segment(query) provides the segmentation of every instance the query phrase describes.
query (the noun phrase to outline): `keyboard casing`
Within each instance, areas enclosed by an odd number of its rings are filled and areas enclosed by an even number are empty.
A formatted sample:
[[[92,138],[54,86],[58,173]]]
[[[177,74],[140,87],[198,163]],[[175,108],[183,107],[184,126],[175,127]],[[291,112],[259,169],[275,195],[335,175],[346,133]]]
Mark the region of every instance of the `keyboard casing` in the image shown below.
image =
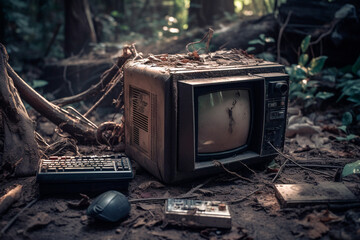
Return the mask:
[[[126,190],[130,182],[134,176],[129,158],[124,154],[117,154],[113,155],[102,155],[98,156],[94,155],[86,156],[52,156],[48,159],[40,159],[39,168],[37,174],[37,181],[39,184],[41,193],[69,193],[92,192],[103,192],[109,190]]]

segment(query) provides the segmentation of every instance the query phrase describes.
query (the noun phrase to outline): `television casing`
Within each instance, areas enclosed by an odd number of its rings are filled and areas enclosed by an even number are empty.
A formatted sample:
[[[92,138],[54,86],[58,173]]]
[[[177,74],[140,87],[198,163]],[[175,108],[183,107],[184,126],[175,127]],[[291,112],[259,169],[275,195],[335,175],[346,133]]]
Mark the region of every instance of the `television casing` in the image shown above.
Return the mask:
[[[252,117],[247,150],[231,156],[222,156],[214,158],[231,169],[241,166],[241,162],[247,164],[254,164],[263,163],[272,159],[277,156],[277,152],[267,143],[271,142],[277,149],[283,149],[285,135],[289,80],[288,75],[284,73],[284,66],[266,61],[249,65],[198,67],[194,69],[149,64],[143,61],[134,61],[127,64],[124,69],[125,138],[126,145],[125,151],[128,156],[133,159],[149,172],[167,184],[224,171],[220,168],[215,166],[212,160],[204,161],[196,161],[196,130],[194,98],[199,88],[204,92],[211,89],[234,88],[248,88],[251,92],[251,107]]]

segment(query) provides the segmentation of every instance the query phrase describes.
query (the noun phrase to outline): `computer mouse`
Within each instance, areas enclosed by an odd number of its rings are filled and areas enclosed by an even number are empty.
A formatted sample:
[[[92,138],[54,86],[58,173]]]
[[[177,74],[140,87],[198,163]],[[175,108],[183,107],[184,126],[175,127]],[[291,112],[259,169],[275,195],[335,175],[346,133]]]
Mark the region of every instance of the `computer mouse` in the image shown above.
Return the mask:
[[[126,196],[119,192],[111,190],[104,193],[98,196],[90,205],[87,210],[87,215],[94,217],[101,220],[112,222],[116,222],[124,218],[129,214],[131,206]]]

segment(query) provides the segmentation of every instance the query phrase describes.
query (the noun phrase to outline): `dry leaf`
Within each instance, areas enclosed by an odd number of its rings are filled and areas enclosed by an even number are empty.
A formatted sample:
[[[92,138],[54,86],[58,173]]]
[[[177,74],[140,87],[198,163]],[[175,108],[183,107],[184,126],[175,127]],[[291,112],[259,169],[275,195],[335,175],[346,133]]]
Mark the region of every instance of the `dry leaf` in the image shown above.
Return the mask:
[[[317,212],[308,214],[303,220],[297,222],[301,225],[308,229],[308,237],[311,239],[316,239],[327,233],[329,231],[329,227],[328,226],[324,224],[324,222],[337,221],[341,221],[342,219],[334,214],[327,210],[322,210],[321,212]]]
[[[29,221],[29,225],[27,226],[26,231],[32,231],[45,226],[49,224],[52,220],[52,219],[47,213],[43,212],[40,212],[35,215],[36,216],[31,217]]]
[[[146,224],[146,219],[144,218],[138,218],[137,220],[132,227],[135,228],[142,226]]]
[[[178,239],[178,236],[176,236],[172,233],[162,232],[154,231],[150,231],[152,232],[148,232],[152,235],[156,237],[168,239],[170,240],[174,239]]]
[[[55,205],[55,209],[59,212],[63,212],[68,209],[68,208],[65,202],[56,202]]]
[[[70,208],[77,209],[83,209],[87,208],[90,204],[90,199],[87,195],[79,193],[81,194],[79,195],[83,198],[82,199],[76,202],[67,202],[67,204]]]
[[[143,209],[141,210],[149,211],[157,209],[157,206],[153,204],[137,203],[139,204],[136,204],[138,208]]]
[[[295,134],[304,135],[309,135],[316,134],[321,132],[321,128],[319,126],[315,126],[308,123],[295,123],[293,124],[288,126],[287,130],[286,131],[286,137],[293,137],[297,135]]]
[[[165,186],[161,183],[157,181],[148,181],[146,182],[145,182],[139,185],[138,188],[138,189],[142,190],[142,191],[147,189],[150,188],[164,188]]]

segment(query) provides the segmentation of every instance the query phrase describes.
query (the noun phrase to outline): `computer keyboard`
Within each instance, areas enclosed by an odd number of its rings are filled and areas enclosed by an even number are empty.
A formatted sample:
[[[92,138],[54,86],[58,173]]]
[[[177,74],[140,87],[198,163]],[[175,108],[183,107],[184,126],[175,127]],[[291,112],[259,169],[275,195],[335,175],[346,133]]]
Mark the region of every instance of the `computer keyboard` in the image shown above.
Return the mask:
[[[45,192],[72,192],[103,191],[113,189],[126,189],[130,180],[133,179],[133,173],[130,160],[125,154],[114,154],[116,155],[86,156],[52,156],[47,159],[42,159],[41,158],[37,175],[37,181],[40,185],[40,191]]]

